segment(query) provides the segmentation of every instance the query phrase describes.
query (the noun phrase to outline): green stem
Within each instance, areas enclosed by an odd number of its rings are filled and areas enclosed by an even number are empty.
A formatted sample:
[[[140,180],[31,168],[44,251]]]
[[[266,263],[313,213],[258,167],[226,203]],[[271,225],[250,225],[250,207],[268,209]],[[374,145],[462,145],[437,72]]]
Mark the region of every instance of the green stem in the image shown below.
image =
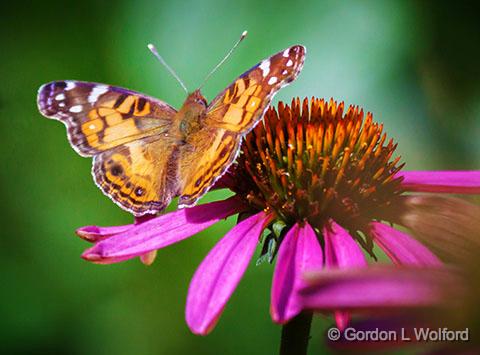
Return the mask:
[[[280,350],[280,355],[307,355],[308,342],[310,337],[310,330],[312,318],[312,313],[302,312],[283,326],[282,330]]]

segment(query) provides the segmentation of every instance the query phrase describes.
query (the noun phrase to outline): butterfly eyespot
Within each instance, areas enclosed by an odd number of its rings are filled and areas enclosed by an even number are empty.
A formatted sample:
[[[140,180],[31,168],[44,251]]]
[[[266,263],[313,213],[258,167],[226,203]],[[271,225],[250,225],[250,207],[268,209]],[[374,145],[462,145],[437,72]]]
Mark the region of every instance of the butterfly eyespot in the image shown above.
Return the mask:
[[[140,187],[137,187],[135,190],[135,195],[139,197],[143,195],[144,194],[144,190]]]
[[[114,176],[118,176],[122,174],[123,174],[123,168],[119,165],[114,165],[111,169],[111,174]]]

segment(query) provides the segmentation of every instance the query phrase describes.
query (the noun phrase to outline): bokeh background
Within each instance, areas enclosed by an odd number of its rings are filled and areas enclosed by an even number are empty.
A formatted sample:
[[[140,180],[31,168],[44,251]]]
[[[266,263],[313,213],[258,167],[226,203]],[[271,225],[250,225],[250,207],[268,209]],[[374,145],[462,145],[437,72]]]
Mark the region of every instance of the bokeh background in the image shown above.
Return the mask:
[[[305,66],[298,80],[278,94],[275,101],[314,95],[361,105],[385,125],[387,132],[400,143],[398,149],[409,169],[468,169],[480,167],[480,28],[478,10],[468,3],[427,1],[237,1],[65,1],[48,0],[0,4],[1,47],[0,52],[0,145],[1,233],[0,244],[0,348],[4,354],[246,354],[268,354],[277,353],[281,328],[272,323],[269,316],[269,295],[273,266],[264,264],[250,267],[228,305],[216,329],[207,338],[191,335],[184,321],[184,305],[189,281],[196,267],[209,250],[235,221],[230,219],[189,240],[159,251],[156,262],[148,268],[136,260],[109,266],[92,265],[78,257],[88,245],[72,233],[77,227],[90,224],[111,225],[130,223],[131,217],[105,198],[92,182],[90,175],[90,160],[79,157],[69,146],[63,125],[43,118],[36,109],[36,93],[40,85],[51,80],[72,79],[101,82],[122,86],[150,94],[179,107],[185,97],[180,87],[147,50],[146,43],[153,42],[190,88],[194,89],[246,28],[250,34],[233,56],[206,85],[203,93],[211,99],[237,76],[262,59],[292,44],[304,44],[308,50]],[[323,330],[332,323],[329,318],[320,316],[314,320],[310,354],[324,353]],[[223,198],[223,191],[210,194],[203,201]]]

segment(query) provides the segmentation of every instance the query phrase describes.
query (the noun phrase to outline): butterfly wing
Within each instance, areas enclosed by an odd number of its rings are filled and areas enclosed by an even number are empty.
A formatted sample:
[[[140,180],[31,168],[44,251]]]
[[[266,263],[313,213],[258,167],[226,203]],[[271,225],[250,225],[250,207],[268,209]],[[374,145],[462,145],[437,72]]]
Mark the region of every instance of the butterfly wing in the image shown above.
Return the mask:
[[[303,67],[306,51],[305,47],[296,44],[264,60],[243,74],[214,99],[209,106],[205,121],[208,126],[222,128],[243,134],[249,131],[259,122],[274,96],[280,89],[295,80]]]
[[[196,144],[187,144],[183,147],[178,161],[180,194],[179,201],[179,207],[188,207],[194,205],[200,197],[204,195],[215,182],[234,161],[239,150],[241,139],[237,133],[228,131],[220,128],[206,128],[192,134],[188,139]]]
[[[37,102],[40,111],[44,116],[58,120],[65,124],[69,140],[73,148],[82,156],[92,156],[101,152],[144,137],[161,134],[169,130],[174,115],[176,110],[164,102],[130,90],[101,84],[75,81],[57,81],[43,85],[39,90]]]
[[[97,185],[102,191],[121,207],[138,216],[148,213],[155,213],[161,211],[168,206],[172,198],[176,196],[178,189],[177,168],[176,164],[178,151],[173,142],[170,142],[163,137],[154,136],[133,141],[96,155],[93,162],[92,174]]]
[[[222,176],[235,159],[239,149],[242,136],[252,129],[260,120],[275,94],[284,86],[295,80],[302,68],[305,56],[305,47],[297,45],[288,48],[264,60],[243,74],[213,100],[207,110],[204,124],[206,128],[191,134],[190,139],[195,149],[182,151],[179,161],[180,193],[179,206],[191,206],[212,187],[216,180]],[[202,142],[203,146],[198,146],[197,142]]]
[[[96,183],[103,192],[124,209],[138,216],[148,213],[158,212],[165,208],[178,191],[176,180],[177,166],[169,161],[175,161],[176,143],[169,134],[176,110],[161,101],[133,91],[101,84],[73,81],[58,81],[41,86],[38,95],[38,106],[41,113],[50,118],[56,119],[65,124],[69,140],[73,148],[82,156],[94,156],[92,174]]]

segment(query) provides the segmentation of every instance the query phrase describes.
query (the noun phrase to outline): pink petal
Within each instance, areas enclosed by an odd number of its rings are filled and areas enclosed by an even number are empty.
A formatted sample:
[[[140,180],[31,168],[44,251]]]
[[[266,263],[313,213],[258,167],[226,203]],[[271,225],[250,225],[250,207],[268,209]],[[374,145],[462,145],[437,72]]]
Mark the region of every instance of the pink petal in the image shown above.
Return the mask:
[[[193,334],[205,335],[212,330],[231,295],[240,281],[252,257],[260,236],[264,228],[271,220],[271,215],[266,215],[263,211],[240,222],[221,239],[209,253],[196,271],[190,284],[187,298],[186,311],[186,321]]]
[[[409,191],[446,193],[459,194],[480,194],[480,171],[401,171],[395,176],[398,177],[403,176],[402,186]]]
[[[367,265],[367,262],[363,253],[357,243],[344,228],[331,219],[322,230],[325,242],[325,266],[328,268],[339,268],[362,267]]]
[[[297,293],[299,289],[303,284],[302,276],[305,271],[322,268],[323,264],[322,250],[314,230],[307,222],[303,227],[297,223],[290,229],[281,243],[278,253],[276,265],[273,277],[271,297],[271,315],[273,320],[277,323],[285,323],[301,312],[302,306]]]
[[[80,237],[90,242],[96,242],[107,238],[117,234],[123,233],[130,229],[134,227],[134,224],[128,224],[128,225],[105,227],[93,226],[85,226],[77,229],[76,234]]]
[[[80,237],[90,242],[96,242],[107,238],[117,234],[123,233],[136,225],[140,224],[152,219],[156,218],[156,215],[149,214],[135,218],[134,224],[131,224],[119,226],[104,227],[94,226],[87,226],[76,229],[76,234]]]
[[[143,255],[151,251],[159,249],[180,241],[189,237],[225,218],[242,210],[244,207],[235,196],[224,201],[219,201],[179,210],[165,214],[137,225],[128,229],[124,232],[112,236],[97,243],[91,248],[87,249],[82,255],[84,259],[98,263],[113,263],[129,259],[134,257]]]
[[[376,243],[389,257],[396,264],[416,265],[435,266],[439,266],[443,263],[429,249],[405,233],[397,230],[385,224],[377,222],[370,222],[370,234]]]
[[[352,269],[338,269],[327,272],[321,271],[308,275],[307,280],[309,284],[300,291],[305,307],[318,310],[358,310],[371,311],[401,309],[405,307],[420,307],[437,305],[448,300],[443,291],[448,290],[458,290],[457,282],[448,270],[438,268],[432,269],[413,267],[403,267],[385,265],[381,266]]]
[[[348,232],[334,221],[330,220],[323,229],[323,233],[325,244],[325,265],[327,269],[332,268],[340,268],[363,267],[367,265],[367,262],[360,248]],[[335,321],[339,330],[344,330],[347,326],[350,320],[350,313],[342,310],[338,310],[334,312]]]
[[[336,322],[337,327],[340,331],[344,331],[347,327],[349,324],[351,318],[351,314],[350,312],[342,311],[335,311],[334,314],[335,324]]]

